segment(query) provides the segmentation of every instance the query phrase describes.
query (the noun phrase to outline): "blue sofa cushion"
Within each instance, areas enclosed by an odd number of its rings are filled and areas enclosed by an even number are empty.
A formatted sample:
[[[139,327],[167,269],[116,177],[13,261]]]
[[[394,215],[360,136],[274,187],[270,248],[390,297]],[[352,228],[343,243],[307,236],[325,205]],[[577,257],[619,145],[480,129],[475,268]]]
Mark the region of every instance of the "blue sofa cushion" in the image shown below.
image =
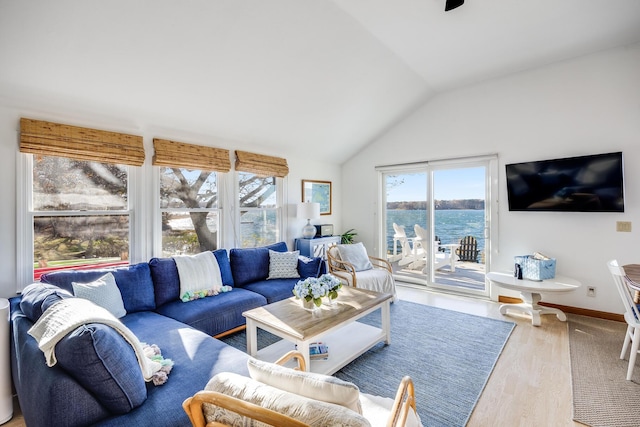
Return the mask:
[[[41,282],[53,284],[73,293],[72,282],[85,283],[92,282],[110,271],[113,274],[122,296],[125,309],[129,313],[141,311],[146,311],[155,309],[155,304],[154,288],[148,263],[138,263],[126,267],[113,269],[73,270],[58,271],[44,274],[41,277]]]
[[[140,426],[169,427],[192,425],[181,405],[184,400],[199,391],[204,389],[209,379],[219,372],[233,372],[248,376],[247,360],[249,356],[245,353],[171,318],[152,312],[140,312],[125,316],[122,320],[124,324],[131,329],[140,340],[149,343],[158,343],[164,356],[172,359],[175,364],[168,381],[162,386],[148,388],[148,398],[141,407],[127,414],[109,418],[97,424],[102,427]],[[178,301],[176,303],[189,308],[200,301],[215,300],[217,296],[184,304]],[[233,294],[236,289],[223,295]]]
[[[113,274],[115,278],[122,295],[125,308],[128,313],[153,310],[155,309],[155,297],[153,284],[148,263],[139,263],[128,267],[114,270]]]
[[[249,290],[265,297],[268,304],[270,304],[293,296],[292,290],[299,279],[295,278],[294,279],[288,278],[286,279],[277,279],[257,281],[246,285],[243,289]]]
[[[36,322],[46,310],[54,303],[66,298],[71,298],[74,296],[69,292],[54,285],[43,283],[34,283],[24,288],[22,292],[22,297],[20,301],[20,309],[32,322]]]
[[[88,324],[79,327],[61,340],[56,346],[56,357],[60,366],[79,383],[96,397],[98,401],[110,411],[116,414],[128,413],[133,409],[141,405],[147,398],[147,389],[135,354],[131,346],[117,331],[103,324]]]
[[[158,308],[167,303],[179,300],[180,292],[180,281],[177,267],[173,258],[152,258],[148,263],[153,284],[155,291],[155,303]],[[234,282],[229,261],[229,257],[225,249],[219,249],[212,252],[217,259],[220,270],[223,285],[233,286]]]
[[[285,242],[280,242],[269,246],[254,248],[235,248],[231,249],[229,255],[234,282],[236,286],[242,287],[253,282],[265,280],[269,274],[269,250],[280,252],[287,252],[287,246]]]
[[[241,315],[244,311],[265,305],[267,301],[262,295],[240,288],[233,288],[231,291],[219,294],[213,297],[199,299],[189,302],[187,306],[181,301],[177,299],[157,307],[156,312],[191,326],[212,336],[225,332],[245,324],[247,320]]]
[[[213,252],[214,256],[216,257],[221,274],[222,280],[223,285],[234,286],[234,282],[230,264],[229,256],[226,249],[218,249]]]
[[[326,267],[324,262],[322,258],[320,257],[309,258],[305,256],[299,256],[298,261],[298,272],[301,280],[311,277],[318,277],[326,272]]]

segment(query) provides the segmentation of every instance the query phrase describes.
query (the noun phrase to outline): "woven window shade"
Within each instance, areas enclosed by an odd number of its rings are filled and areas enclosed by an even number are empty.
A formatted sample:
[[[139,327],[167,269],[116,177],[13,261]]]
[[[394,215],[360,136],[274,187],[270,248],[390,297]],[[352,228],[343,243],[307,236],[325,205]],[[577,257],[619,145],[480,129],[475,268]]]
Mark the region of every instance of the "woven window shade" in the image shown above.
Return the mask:
[[[24,118],[21,118],[20,123],[21,132],[20,139],[20,152],[33,154],[66,157],[76,159],[137,166],[141,166],[144,162],[145,156],[142,137],[138,136],[92,129]]]
[[[229,150],[184,143],[169,140],[154,138],[153,143],[155,152],[153,158],[152,164],[156,166],[180,167],[199,170],[225,172],[229,172],[230,168]]]
[[[260,176],[266,176],[285,177],[289,171],[286,159],[272,156],[269,156],[236,150],[236,163],[235,167],[236,171],[253,173]]]

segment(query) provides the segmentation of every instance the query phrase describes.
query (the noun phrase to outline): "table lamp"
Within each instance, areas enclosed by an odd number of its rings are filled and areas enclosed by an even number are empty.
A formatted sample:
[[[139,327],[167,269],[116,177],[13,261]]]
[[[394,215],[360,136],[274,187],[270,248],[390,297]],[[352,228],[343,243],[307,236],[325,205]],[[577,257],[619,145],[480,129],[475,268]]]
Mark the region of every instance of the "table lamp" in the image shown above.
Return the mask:
[[[302,202],[297,205],[297,218],[307,218],[307,224],[303,227],[302,232],[303,238],[311,239],[315,236],[316,230],[314,226],[310,224],[310,220],[313,219],[319,218],[320,214],[320,204],[311,202]]]

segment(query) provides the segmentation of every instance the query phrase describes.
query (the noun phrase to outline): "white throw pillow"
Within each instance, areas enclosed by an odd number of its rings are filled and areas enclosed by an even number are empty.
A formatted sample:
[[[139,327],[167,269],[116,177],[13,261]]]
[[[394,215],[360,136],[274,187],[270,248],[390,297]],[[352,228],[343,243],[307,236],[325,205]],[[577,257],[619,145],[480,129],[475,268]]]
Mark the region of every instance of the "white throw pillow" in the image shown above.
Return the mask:
[[[373,267],[368,257],[367,251],[362,242],[359,242],[354,244],[337,245],[341,260],[349,263],[353,265],[356,271],[371,270]]]
[[[228,291],[227,287],[223,287],[221,273],[216,257],[210,250],[204,252],[190,256],[177,256],[173,257],[177,267],[180,280],[180,299],[184,302],[188,302],[197,299],[216,295],[220,292]]]
[[[279,389],[244,376],[228,372],[223,372],[214,376],[206,385],[205,390],[216,391],[263,407],[296,419],[312,426],[368,427],[372,424],[361,415],[342,406],[324,402],[288,392]],[[227,425],[247,427],[264,425],[212,404],[204,404],[203,409],[206,421],[218,421]]]
[[[117,286],[115,279],[112,273],[108,273],[94,281],[89,283],[82,283],[72,282],[73,291],[75,296],[81,298],[89,300],[107,310],[117,318],[120,318],[126,315],[126,311],[123,302],[120,290]]]
[[[288,392],[314,399],[343,406],[356,412],[362,414],[359,388],[354,384],[332,376],[294,370],[277,364],[261,361],[251,357],[247,363],[250,376],[255,380]]]
[[[299,251],[289,252],[281,252],[269,250],[270,261],[269,266],[269,274],[267,279],[288,278],[299,278],[300,276],[297,267],[298,263]]]

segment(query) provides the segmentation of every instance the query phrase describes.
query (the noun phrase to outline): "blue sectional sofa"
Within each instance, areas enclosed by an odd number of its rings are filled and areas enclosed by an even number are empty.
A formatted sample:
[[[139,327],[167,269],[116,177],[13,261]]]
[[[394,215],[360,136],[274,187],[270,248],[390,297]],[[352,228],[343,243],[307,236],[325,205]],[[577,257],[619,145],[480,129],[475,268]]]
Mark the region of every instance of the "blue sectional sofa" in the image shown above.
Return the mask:
[[[147,262],[116,269],[60,271],[43,275],[40,285],[32,285],[20,296],[11,299],[11,351],[12,377],[26,423],[29,427],[48,426],[190,426],[189,421],[181,406],[183,400],[204,387],[212,376],[223,370],[247,375],[246,354],[214,338],[242,327],[246,322],[241,312],[289,297],[298,278],[269,279],[269,249],[279,252],[287,251],[286,243],[281,242],[267,247],[246,249],[214,250],[225,286],[232,286],[232,291],[188,302],[179,301],[180,281],[175,261],[171,258],[154,258]],[[60,299],[74,298],[72,282],[88,283],[107,273],[112,272],[123,300],[126,315],[119,319],[143,342],[159,346],[163,357],[173,359],[174,365],[166,384],[156,386],[144,382],[134,351],[123,337],[111,328],[99,323],[84,325],[65,336],[56,346],[57,365],[48,367],[35,339],[26,333],[45,310]],[[298,270],[301,277],[317,277],[327,271],[322,259],[299,257]]]

